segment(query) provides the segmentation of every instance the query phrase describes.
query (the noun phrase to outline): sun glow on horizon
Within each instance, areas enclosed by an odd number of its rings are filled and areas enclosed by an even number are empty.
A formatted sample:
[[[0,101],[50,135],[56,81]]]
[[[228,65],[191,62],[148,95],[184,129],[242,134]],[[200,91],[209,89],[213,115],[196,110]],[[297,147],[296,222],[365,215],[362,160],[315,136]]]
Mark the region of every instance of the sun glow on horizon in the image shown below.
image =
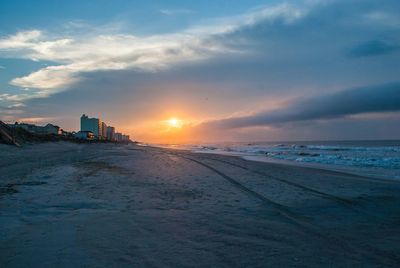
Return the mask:
[[[168,126],[175,128],[182,128],[183,124],[183,121],[176,118],[171,118],[166,121],[166,122]]]

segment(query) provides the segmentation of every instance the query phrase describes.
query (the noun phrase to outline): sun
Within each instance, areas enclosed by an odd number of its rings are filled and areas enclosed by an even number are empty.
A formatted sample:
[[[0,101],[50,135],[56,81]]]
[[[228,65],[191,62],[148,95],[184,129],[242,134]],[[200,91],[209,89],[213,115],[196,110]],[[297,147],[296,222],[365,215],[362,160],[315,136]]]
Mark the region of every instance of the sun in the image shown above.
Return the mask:
[[[181,128],[183,124],[182,120],[180,120],[176,118],[170,118],[172,119],[168,119],[166,122],[168,126],[175,128]]]

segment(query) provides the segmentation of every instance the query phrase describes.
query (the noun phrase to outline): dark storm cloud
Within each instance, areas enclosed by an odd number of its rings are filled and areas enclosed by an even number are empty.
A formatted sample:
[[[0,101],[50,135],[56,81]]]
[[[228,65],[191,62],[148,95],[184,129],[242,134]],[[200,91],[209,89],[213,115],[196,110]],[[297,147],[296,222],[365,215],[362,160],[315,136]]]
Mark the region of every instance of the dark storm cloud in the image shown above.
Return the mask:
[[[288,106],[277,110],[257,113],[249,116],[232,118],[205,123],[205,126],[221,128],[237,128],[270,125],[309,120],[328,119],[339,118],[362,113],[400,111],[400,83],[389,84],[347,90],[322,96],[314,97],[293,102]]]
[[[395,44],[390,43],[383,40],[372,40],[367,42],[366,42],[356,46],[349,52],[349,56],[354,57],[360,57],[375,56],[388,54],[397,50],[400,49],[400,46]]]

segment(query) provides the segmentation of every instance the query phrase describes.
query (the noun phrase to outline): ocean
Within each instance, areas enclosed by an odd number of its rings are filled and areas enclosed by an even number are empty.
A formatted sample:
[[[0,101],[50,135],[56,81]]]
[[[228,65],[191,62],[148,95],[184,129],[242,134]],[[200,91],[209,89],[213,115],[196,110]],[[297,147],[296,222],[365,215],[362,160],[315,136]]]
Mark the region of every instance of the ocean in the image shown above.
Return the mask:
[[[320,168],[351,173],[359,175],[377,178],[400,180],[400,140],[388,140],[384,141],[376,140],[369,140],[367,141],[308,141],[286,142],[248,142],[214,143],[189,145],[163,144],[155,145],[166,148],[185,149],[200,153],[209,153],[231,155],[239,156],[247,160],[280,163]]]

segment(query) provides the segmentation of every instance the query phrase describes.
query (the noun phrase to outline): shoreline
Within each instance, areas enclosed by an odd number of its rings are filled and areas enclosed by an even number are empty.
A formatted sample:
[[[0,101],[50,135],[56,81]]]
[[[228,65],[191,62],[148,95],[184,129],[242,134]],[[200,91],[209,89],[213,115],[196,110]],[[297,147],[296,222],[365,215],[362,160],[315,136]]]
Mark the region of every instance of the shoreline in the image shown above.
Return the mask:
[[[376,174],[372,174],[369,172],[364,172],[360,170],[361,169],[356,170],[351,167],[336,165],[332,165],[315,163],[305,162],[301,162],[286,160],[274,159],[274,158],[258,156],[246,156],[234,155],[248,161],[262,162],[267,163],[276,164],[286,166],[292,166],[301,167],[319,170],[323,170],[336,172],[355,176],[368,178],[369,179],[377,180],[398,181],[400,182],[400,178],[394,178],[387,176],[380,176]]]
[[[172,150],[182,150],[184,151],[202,154],[209,154],[227,156],[232,156],[240,158],[249,161],[268,163],[300,167],[331,171],[357,176],[364,177],[372,179],[379,180],[400,181],[400,172],[398,175],[388,174],[383,175],[382,172],[384,170],[376,170],[372,173],[370,168],[365,170],[361,167],[330,164],[326,164],[309,162],[302,162],[280,159],[269,157],[262,155],[258,155],[247,153],[234,152],[220,151],[208,151],[193,149],[186,149],[170,147],[166,147],[150,145],[139,145],[140,146],[147,147],[160,148]]]

